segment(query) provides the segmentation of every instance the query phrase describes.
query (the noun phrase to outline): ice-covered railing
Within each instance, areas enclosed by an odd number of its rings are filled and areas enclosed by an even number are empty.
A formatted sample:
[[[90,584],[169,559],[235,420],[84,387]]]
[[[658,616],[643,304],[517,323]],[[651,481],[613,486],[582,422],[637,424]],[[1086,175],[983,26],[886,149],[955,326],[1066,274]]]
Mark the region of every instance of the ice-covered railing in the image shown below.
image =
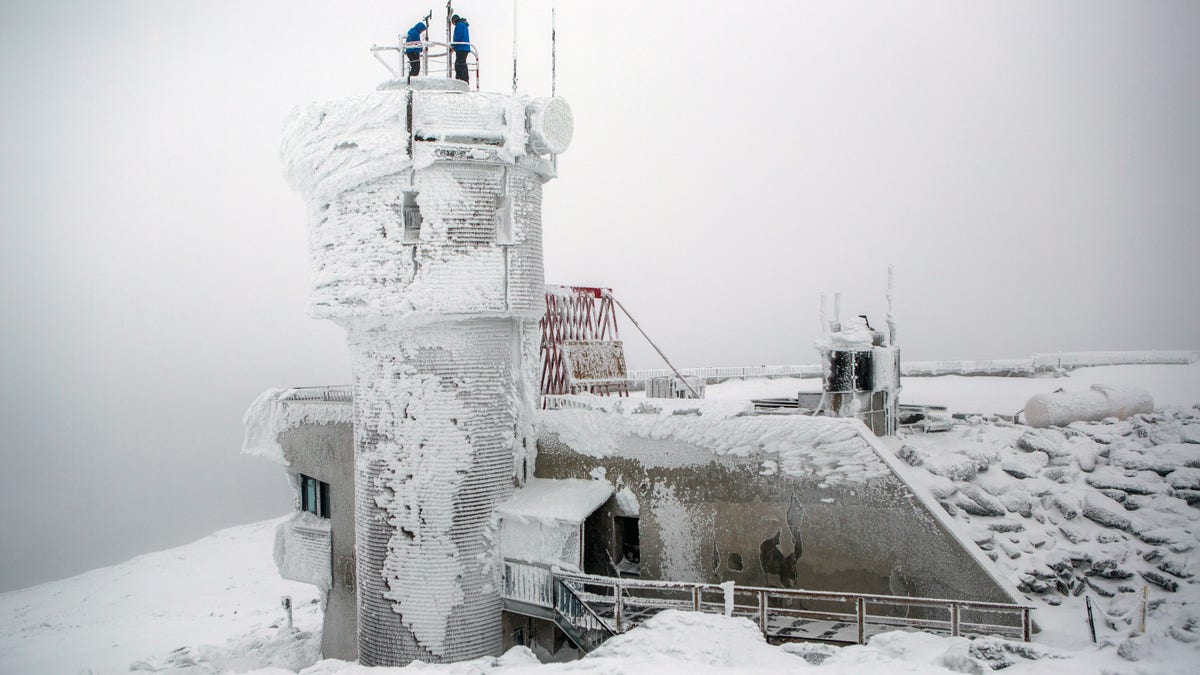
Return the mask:
[[[1197,361],[1198,355],[1196,351],[1177,350],[1173,351],[1132,351],[1068,352],[1037,354],[1030,358],[925,361],[901,362],[901,374],[905,376],[972,375],[1022,376],[1088,367],[1127,365],[1187,365]],[[775,365],[685,368],[678,371],[685,376],[704,377],[710,385],[724,380],[769,377],[817,378],[823,373],[819,364],[802,365]],[[629,377],[635,389],[642,389],[648,379],[672,375],[670,370],[663,369],[630,370]]]
[[[289,389],[279,396],[279,401],[299,402],[353,403],[353,385],[329,385],[327,386],[297,387]]]
[[[422,75],[432,75],[431,63],[437,66],[440,73],[444,70],[446,78],[454,78],[454,45],[459,43],[451,43],[432,41],[402,42],[397,46],[385,46],[373,45],[370,52],[390,71],[395,79],[402,80],[408,77],[409,62],[405,50],[417,46],[421,47],[420,62]],[[470,45],[470,55],[467,60],[467,74],[474,73],[474,88],[480,90],[480,73],[478,52],[474,45]],[[394,50],[398,54],[397,66],[384,58],[380,53]]]
[[[1004,359],[902,362],[901,373],[906,376],[927,376],[952,374],[967,375],[1007,375],[1020,376],[1046,372],[1064,371],[1088,367],[1131,365],[1187,365],[1197,361],[1197,352],[1184,350],[1170,351],[1128,351],[1068,352],[1037,354],[1027,359]]]
[[[631,629],[640,619],[667,608],[741,616],[755,621],[765,636],[774,639],[805,639],[795,630],[797,622],[842,628],[838,634],[815,637],[823,641],[863,644],[870,635],[899,628],[911,628],[952,635],[996,635],[1029,642],[1032,631],[1032,606],[1026,605],[964,600],[774,588],[597,576],[511,560],[505,560],[505,600],[530,607],[553,608],[557,616],[585,637],[598,632],[611,636]]]
[[[815,364],[805,365],[770,365],[718,367],[682,368],[678,372],[684,376],[703,377],[707,380],[716,380],[759,377],[820,377],[822,366]],[[648,380],[658,377],[674,377],[673,371],[665,369],[630,370],[629,378],[643,384]]]

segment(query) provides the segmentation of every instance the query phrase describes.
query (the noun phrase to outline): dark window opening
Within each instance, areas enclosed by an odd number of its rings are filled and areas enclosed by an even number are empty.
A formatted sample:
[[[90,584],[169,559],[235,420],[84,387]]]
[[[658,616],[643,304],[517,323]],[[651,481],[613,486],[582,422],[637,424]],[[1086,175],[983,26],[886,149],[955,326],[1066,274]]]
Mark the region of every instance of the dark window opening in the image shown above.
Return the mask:
[[[637,517],[614,516],[614,530],[616,549],[620,556],[616,564],[618,573],[624,575],[640,575],[640,544],[639,521]]]
[[[301,473],[300,478],[301,502],[301,510],[308,512],[323,518],[329,518],[331,513],[330,506],[329,484],[323,482]]]

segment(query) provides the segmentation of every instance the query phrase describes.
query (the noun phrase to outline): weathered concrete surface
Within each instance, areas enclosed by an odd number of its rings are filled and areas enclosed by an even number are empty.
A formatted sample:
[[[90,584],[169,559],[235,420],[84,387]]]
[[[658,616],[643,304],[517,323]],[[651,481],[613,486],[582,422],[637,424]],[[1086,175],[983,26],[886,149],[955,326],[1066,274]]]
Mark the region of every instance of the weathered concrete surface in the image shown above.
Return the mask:
[[[640,504],[640,565],[642,578],[719,583],[730,579],[739,584],[1002,602],[1017,601],[979,558],[936,515],[933,499],[919,496],[893,472],[882,456],[865,459],[857,449],[853,462],[863,470],[828,481],[828,449],[789,447],[776,441],[768,451],[746,437],[748,447],[743,453],[718,453],[695,439],[720,437],[719,428],[695,434],[687,426],[715,426],[700,416],[670,415],[669,425],[647,425],[645,420],[602,411],[569,410],[543,412],[543,422],[563,413],[573,416],[569,425],[604,430],[604,453],[581,452],[565,443],[550,422],[539,439],[535,476],[543,478],[585,478],[601,467],[618,490],[631,489]],[[613,500],[588,522],[587,571],[604,573],[605,560],[620,558],[612,523]],[[744,427],[805,424],[801,416],[736,417],[728,422]],[[796,473],[768,468],[786,464],[780,455],[790,455],[790,465],[805,467]],[[869,442],[857,447],[878,452]],[[799,456],[811,451],[812,462]],[[858,422],[862,435],[871,433]]]
[[[332,574],[332,583],[327,600],[324,617],[321,652],[323,657],[352,661],[357,659],[357,639],[355,561],[355,500],[352,426],[347,423],[330,424],[303,424],[280,434],[279,443],[289,464],[289,477],[296,489],[297,509],[299,507],[298,474],[303,473],[330,485]]]

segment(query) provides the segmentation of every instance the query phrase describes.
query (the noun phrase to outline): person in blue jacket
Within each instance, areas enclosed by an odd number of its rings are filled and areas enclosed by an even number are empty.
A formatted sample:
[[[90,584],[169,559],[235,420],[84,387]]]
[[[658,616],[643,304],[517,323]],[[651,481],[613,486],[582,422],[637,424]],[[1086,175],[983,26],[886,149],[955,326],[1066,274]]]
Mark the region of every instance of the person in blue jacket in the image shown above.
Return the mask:
[[[405,47],[405,52],[410,64],[409,72],[409,76],[413,77],[420,74],[420,57],[422,50],[422,46],[420,44]],[[427,26],[423,21],[419,21],[408,32],[406,36],[406,44],[411,43],[417,43],[421,41],[421,34],[426,30]]]
[[[454,14],[450,20],[454,26],[452,41],[452,45],[455,52],[455,78],[469,83],[469,76],[467,66],[467,56],[470,52],[469,24],[466,19]]]

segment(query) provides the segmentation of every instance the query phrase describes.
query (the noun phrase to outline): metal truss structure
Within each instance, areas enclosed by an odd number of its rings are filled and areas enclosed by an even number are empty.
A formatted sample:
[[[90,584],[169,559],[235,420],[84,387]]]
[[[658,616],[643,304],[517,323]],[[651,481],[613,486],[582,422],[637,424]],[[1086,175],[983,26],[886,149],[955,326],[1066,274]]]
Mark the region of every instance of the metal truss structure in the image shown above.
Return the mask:
[[[546,312],[540,322],[542,336],[541,347],[542,367],[540,392],[544,395],[560,395],[586,391],[594,394],[628,396],[629,386],[621,360],[622,377],[618,379],[589,377],[585,367],[582,371],[577,363],[573,369],[564,346],[568,343],[608,343],[620,347],[614,304],[611,289],[590,287],[546,286]]]

